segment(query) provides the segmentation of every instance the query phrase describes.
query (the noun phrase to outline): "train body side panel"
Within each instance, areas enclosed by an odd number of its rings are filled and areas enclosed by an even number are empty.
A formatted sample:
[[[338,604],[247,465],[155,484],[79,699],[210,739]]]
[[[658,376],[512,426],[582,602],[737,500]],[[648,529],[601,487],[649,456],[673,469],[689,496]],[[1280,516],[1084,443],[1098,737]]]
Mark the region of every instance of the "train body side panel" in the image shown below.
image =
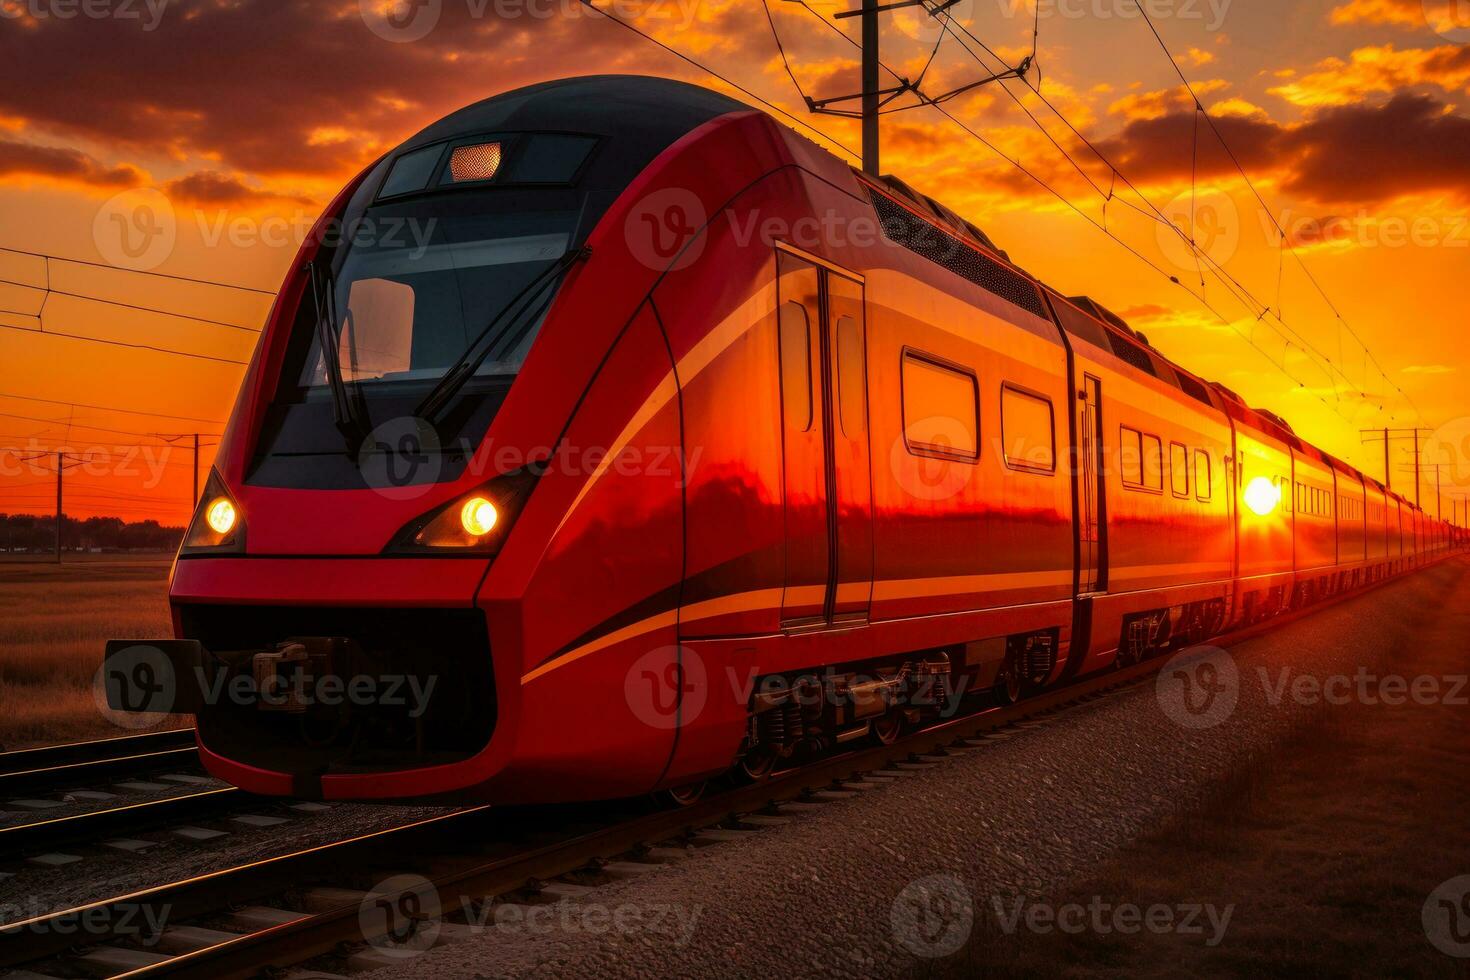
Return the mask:
[[[501,697],[513,714],[515,738],[513,763],[496,778],[496,792],[520,799],[597,798],[651,789],[667,765],[674,737],[678,685],[666,683],[678,660],[675,608],[683,570],[683,475],[678,394],[666,346],[651,309],[643,308],[628,327],[588,391],[505,550],[493,564],[478,598],[491,626],[491,653],[509,661],[518,652],[516,675],[502,682]],[[595,738],[568,738],[571,721],[577,731],[598,733]]]
[[[1364,486],[1366,537],[1365,559],[1369,567],[1376,571],[1388,561],[1387,504],[1388,499],[1383,490],[1375,483],[1364,481]]]
[[[1294,567],[1292,513],[1284,508],[1290,507],[1293,481],[1292,453],[1289,446],[1277,437],[1238,419],[1235,423],[1235,448],[1233,464],[1233,486],[1237,501],[1238,577],[1234,618],[1238,623],[1281,611],[1289,601]],[[1281,501],[1276,508],[1263,515],[1255,513],[1244,501],[1247,489],[1257,478],[1272,482],[1280,489]]]
[[[1321,594],[1337,563],[1336,488],[1333,469],[1314,454],[1293,448],[1293,491],[1283,503],[1291,512],[1294,537],[1294,566],[1298,596]]]
[[[1077,667],[1084,674],[1106,665],[1120,646],[1127,619],[1137,614],[1200,602],[1219,602],[1222,614],[1230,598],[1234,559],[1227,463],[1230,453],[1230,427],[1223,413],[1188,396],[1174,386],[1141,373],[1081,337],[1072,336],[1075,378],[1100,381],[1105,512],[1106,587],[1091,599],[1089,648]]]
[[[880,621],[1065,600],[1073,587],[1071,489],[1064,467],[1069,405],[1064,349],[1059,343],[962,301],[973,287],[957,278],[939,288],[925,279],[949,273],[922,268],[923,260],[893,247],[885,257],[892,266],[869,270],[869,364],[875,527],[873,620]],[[1048,436],[1030,443],[1004,416],[1006,399],[1024,399],[1050,421]],[[921,389],[932,377],[961,391],[942,417],[926,417],[929,399]],[[1038,450],[1045,465],[1025,469],[1024,458]],[[961,452],[946,454],[944,439],[965,444]]]

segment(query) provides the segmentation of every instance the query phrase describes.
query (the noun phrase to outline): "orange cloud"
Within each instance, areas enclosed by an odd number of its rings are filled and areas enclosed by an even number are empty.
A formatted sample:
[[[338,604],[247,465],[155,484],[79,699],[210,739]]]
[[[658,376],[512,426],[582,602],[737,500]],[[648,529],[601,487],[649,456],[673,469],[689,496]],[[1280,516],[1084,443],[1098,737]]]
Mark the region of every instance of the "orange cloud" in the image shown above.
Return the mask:
[[[1470,47],[1444,47],[1398,50],[1391,44],[1378,47],[1365,47],[1353,51],[1348,62],[1335,57],[1319,62],[1316,71],[1288,84],[1271,88],[1269,92],[1299,106],[1310,107],[1347,105],[1360,102],[1369,95],[1392,92],[1417,85],[1432,85],[1451,92],[1464,91],[1470,83]]]
[[[1108,110],[1109,114],[1122,116],[1129,120],[1148,120],[1157,119],[1179,109],[1192,109],[1194,104],[1188,90],[1182,86],[1127,96],[1112,103]],[[1219,79],[1196,82],[1193,87],[1196,94],[1202,97],[1228,88],[1230,83]]]
[[[1330,22],[1338,27],[1364,24],[1385,25],[1441,31],[1469,26],[1457,14],[1455,6],[1457,0],[1349,0],[1330,11]]]
[[[1213,62],[1217,59],[1214,53],[1195,47],[1191,47],[1185,52],[1175,56],[1174,60],[1181,65],[1199,67]]]

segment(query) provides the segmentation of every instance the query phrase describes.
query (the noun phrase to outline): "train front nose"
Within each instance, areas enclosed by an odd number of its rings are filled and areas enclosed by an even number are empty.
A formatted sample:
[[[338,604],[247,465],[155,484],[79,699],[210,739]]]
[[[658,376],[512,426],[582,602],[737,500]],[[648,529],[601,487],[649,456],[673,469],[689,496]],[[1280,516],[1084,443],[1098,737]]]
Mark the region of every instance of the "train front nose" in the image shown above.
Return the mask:
[[[310,797],[398,797],[451,793],[465,788],[484,774],[470,763],[487,752],[501,719],[486,615],[473,604],[486,561],[426,561],[403,559],[244,557],[181,561],[175,572],[173,595],[177,632],[200,643],[201,666],[178,675],[175,682],[198,687],[198,737],[209,770],[252,792]]]

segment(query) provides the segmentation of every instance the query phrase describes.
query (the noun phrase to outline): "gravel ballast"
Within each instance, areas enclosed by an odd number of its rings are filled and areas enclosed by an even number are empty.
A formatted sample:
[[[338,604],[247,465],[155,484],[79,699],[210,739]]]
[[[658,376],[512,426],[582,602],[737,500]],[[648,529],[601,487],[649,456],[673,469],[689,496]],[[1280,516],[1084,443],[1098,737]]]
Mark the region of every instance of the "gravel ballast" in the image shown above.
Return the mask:
[[[896,976],[914,972],[963,947],[975,919],[1015,905],[1017,898],[1053,893],[1128,842],[1209,801],[1230,776],[1285,745],[1326,708],[1322,700],[1293,696],[1298,677],[1354,677],[1415,640],[1411,609],[1430,611],[1463,595],[1470,564],[1459,558],[1408,577],[1207,657],[1170,663],[1159,679],[1083,706],[887,784],[765,827],[747,838],[700,848],[690,858],[599,888],[581,900],[527,913],[519,906],[489,910],[484,928],[445,927],[437,945],[372,975],[456,978],[503,976],[614,977]],[[1186,672],[1195,712],[1179,710]]]

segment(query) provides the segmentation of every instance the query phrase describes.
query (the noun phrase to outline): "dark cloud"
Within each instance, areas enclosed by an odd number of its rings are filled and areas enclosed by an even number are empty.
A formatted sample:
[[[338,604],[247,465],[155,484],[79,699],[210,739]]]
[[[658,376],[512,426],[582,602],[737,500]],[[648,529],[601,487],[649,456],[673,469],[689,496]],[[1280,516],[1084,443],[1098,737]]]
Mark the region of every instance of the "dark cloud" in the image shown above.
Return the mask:
[[[1322,203],[1370,205],[1415,193],[1443,192],[1470,199],[1470,120],[1430,96],[1404,93],[1378,105],[1361,104],[1326,109],[1297,124],[1283,125],[1262,116],[1222,116],[1215,122],[1237,159],[1251,176],[1275,175],[1285,191],[1306,200]],[[1197,165],[1193,155],[1195,128],[1194,113],[1176,113],[1156,119],[1131,121],[1116,137],[1098,144],[1135,182],[1188,182],[1193,171],[1203,180],[1234,175],[1235,165],[1207,125],[1200,123]]]
[[[212,171],[201,171],[169,182],[162,188],[171,200],[198,205],[214,205],[219,206],[277,202],[285,200],[301,203],[311,203],[307,198],[281,195],[248,187],[239,177]]]
[[[143,174],[132,166],[106,166],[87,154],[73,148],[50,146],[11,140],[0,140],[0,175],[24,175],[50,177],[107,188],[134,187],[143,182]]]
[[[354,0],[284,3],[277,0],[175,0],[150,31],[138,20],[84,17],[0,22],[0,115],[18,117],[35,129],[101,142],[132,152],[174,157],[209,156],[226,168],[267,176],[283,174],[341,176],[450,110],[520,85],[617,63],[622,54],[633,52],[642,63],[667,67],[656,49],[590,11],[564,12],[579,6],[571,0],[517,5],[483,0],[444,0],[437,26],[422,39],[398,44],[372,33]]]
[[[1331,109],[1289,132],[1288,142],[1293,156],[1292,173],[1283,185],[1287,191],[1318,201],[1372,203],[1408,193],[1451,192],[1462,198],[1470,197],[1470,118],[1447,112],[1445,104],[1427,96],[1400,94],[1380,107],[1354,106]]]

